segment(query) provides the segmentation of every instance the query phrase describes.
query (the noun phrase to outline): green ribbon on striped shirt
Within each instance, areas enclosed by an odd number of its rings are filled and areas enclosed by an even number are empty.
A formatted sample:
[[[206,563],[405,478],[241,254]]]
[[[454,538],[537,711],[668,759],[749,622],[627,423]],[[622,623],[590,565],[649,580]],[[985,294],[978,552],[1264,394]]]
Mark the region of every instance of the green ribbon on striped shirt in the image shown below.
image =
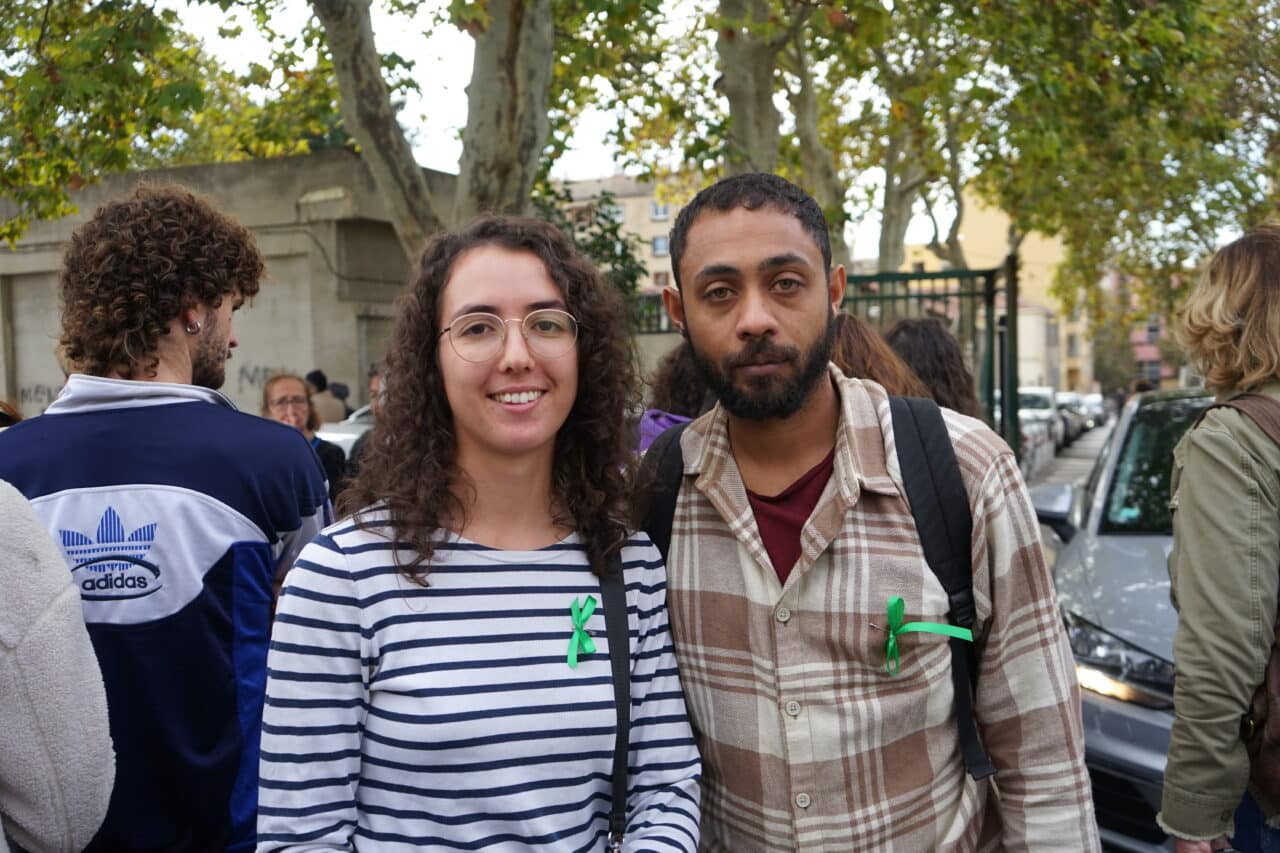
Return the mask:
[[[580,604],[576,596],[570,607],[570,613],[573,626],[573,632],[569,641],[567,657],[567,663],[570,668],[576,668],[580,651],[587,655],[595,653],[596,647],[593,640],[584,627],[596,608],[596,600],[593,596],[587,595],[585,604]]]
[[[938,634],[973,642],[972,630],[952,625],[927,622],[914,622],[903,624],[905,605],[902,597],[894,596],[888,600],[887,610],[889,635],[886,646],[886,658],[885,671],[891,675],[897,675],[900,669],[900,662],[897,638],[899,634],[911,632],[924,632]]]

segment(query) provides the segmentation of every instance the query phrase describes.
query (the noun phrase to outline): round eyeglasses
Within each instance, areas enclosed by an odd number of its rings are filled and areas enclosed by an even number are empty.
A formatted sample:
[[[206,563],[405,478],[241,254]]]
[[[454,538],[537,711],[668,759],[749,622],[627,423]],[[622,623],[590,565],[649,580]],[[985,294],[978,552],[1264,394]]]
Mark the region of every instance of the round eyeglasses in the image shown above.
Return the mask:
[[[541,358],[555,358],[566,354],[575,346],[578,329],[577,321],[570,313],[556,309],[540,309],[531,312],[521,319],[504,320],[490,313],[470,313],[458,317],[447,327],[440,332],[440,336],[448,335],[452,347],[457,355],[464,360],[475,363],[487,362],[497,357],[505,347],[507,323],[518,322],[530,353]]]

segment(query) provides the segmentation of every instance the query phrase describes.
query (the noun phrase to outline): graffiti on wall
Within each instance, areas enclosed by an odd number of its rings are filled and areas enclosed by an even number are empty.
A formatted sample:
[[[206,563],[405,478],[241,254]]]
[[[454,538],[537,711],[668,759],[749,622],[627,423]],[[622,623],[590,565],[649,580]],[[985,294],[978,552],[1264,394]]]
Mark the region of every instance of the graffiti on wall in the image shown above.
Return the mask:
[[[31,384],[19,387],[18,406],[25,416],[33,416],[40,413],[52,403],[60,391],[60,387],[43,384]]]
[[[237,390],[241,393],[262,388],[270,377],[278,373],[289,372],[287,368],[276,366],[243,364],[238,367],[237,378]]]

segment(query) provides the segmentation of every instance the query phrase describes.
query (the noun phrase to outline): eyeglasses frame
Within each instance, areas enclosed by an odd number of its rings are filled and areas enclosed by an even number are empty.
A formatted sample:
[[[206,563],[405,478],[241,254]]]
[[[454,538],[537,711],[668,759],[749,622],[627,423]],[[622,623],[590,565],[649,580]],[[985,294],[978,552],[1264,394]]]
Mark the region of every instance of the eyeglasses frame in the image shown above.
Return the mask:
[[[458,357],[471,364],[482,364],[498,358],[504,350],[507,339],[507,323],[518,323],[526,346],[530,353],[540,358],[560,358],[572,351],[576,345],[581,325],[577,318],[569,312],[558,308],[538,308],[528,312],[524,317],[504,319],[493,313],[480,311],[467,313],[454,318],[452,322],[438,333],[437,340],[448,334],[450,346]],[[461,355],[450,332],[454,325],[467,318],[479,316],[490,317],[500,322],[503,331],[498,348],[494,355],[480,361],[476,361]],[[565,352],[552,356],[542,356],[534,352],[534,347],[530,342],[527,330],[524,325],[531,316],[549,312],[553,312],[568,317],[572,324],[573,332],[573,341]]]

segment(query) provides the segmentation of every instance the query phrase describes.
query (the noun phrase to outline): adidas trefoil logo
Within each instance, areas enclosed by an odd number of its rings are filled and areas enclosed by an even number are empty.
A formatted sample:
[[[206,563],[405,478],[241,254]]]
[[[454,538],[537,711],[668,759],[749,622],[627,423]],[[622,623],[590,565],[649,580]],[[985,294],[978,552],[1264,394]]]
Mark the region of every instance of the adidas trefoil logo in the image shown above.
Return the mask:
[[[157,522],[145,524],[128,533],[118,513],[109,505],[99,520],[94,538],[77,530],[59,529],[62,547],[73,566],[72,573],[82,590],[82,597],[88,600],[111,600],[136,598],[151,594],[160,588],[158,567],[144,559],[156,540]]]

